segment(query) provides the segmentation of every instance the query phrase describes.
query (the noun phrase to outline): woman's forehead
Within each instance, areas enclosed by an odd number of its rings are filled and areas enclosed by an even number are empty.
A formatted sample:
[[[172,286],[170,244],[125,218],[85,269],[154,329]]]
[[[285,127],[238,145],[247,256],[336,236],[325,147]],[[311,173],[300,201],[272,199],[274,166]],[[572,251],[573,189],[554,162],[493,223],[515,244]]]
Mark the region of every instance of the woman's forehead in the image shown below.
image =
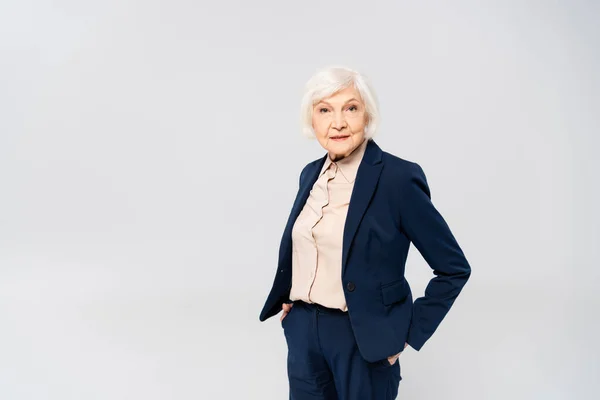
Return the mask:
[[[324,103],[333,104],[340,103],[342,104],[354,100],[358,101],[362,103],[363,101],[359,92],[352,86],[348,87],[334,93],[329,96],[319,99],[314,102],[315,105],[320,103]]]

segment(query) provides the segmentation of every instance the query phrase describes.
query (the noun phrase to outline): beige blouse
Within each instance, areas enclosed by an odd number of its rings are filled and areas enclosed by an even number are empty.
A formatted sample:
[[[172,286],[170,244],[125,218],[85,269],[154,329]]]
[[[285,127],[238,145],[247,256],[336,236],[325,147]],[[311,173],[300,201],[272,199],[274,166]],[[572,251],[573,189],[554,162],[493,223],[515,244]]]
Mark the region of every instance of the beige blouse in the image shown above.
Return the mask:
[[[367,144],[367,138],[350,155],[336,162],[327,157],[317,180],[313,186],[308,198],[292,229],[292,283],[290,300],[302,300],[308,303],[317,303],[327,307],[348,311],[341,280],[343,232],[348,208],[357,172]]]

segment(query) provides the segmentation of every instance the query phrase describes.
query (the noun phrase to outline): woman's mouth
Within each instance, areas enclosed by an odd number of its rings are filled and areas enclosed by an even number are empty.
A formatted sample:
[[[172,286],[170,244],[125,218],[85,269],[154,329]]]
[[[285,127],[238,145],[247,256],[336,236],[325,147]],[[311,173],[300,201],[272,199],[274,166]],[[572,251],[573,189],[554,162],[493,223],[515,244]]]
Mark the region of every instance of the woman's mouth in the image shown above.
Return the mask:
[[[337,135],[339,136],[334,136],[330,137],[330,139],[336,141],[336,142],[340,142],[345,140],[351,136],[348,135]]]

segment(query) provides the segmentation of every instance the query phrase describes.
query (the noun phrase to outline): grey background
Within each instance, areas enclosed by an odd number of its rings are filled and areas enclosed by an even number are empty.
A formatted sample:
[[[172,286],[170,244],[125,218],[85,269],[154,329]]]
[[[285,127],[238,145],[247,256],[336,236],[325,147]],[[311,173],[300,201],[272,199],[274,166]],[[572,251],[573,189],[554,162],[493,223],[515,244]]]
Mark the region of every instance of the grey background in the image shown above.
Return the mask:
[[[287,399],[285,340],[277,317],[261,325],[257,317],[272,283],[280,237],[297,188],[299,171],[306,163],[324,154],[318,143],[300,136],[298,109],[303,85],[316,68],[331,64],[348,65],[369,75],[381,102],[382,126],[376,141],[386,151],[421,164],[427,175],[434,199],[473,266],[473,277],[434,336],[419,353],[410,348],[400,357],[403,378],[399,399],[595,399],[600,396],[599,369],[598,181],[600,58],[599,2],[589,1],[480,1],[377,2],[339,1],[266,2],[150,1],[4,1],[0,6],[0,387],[1,399]],[[415,297],[420,296],[433,273],[413,247],[406,269]]]

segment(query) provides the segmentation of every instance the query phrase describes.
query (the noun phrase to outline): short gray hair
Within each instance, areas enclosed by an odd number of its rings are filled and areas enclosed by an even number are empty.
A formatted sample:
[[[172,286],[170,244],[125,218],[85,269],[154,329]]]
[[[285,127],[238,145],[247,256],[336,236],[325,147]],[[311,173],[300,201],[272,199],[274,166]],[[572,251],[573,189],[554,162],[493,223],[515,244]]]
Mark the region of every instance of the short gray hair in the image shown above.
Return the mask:
[[[348,87],[353,86],[359,93],[364,103],[369,122],[365,128],[365,138],[372,138],[376,133],[379,121],[379,108],[377,99],[374,91],[366,77],[358,72],[349,68],[341,66],[330,66],[319,70],[307,81],[301,104],[301,119],[302,133],[306,136],[312,138],[316,137],[312,126],[313,108],[316,103]]]

